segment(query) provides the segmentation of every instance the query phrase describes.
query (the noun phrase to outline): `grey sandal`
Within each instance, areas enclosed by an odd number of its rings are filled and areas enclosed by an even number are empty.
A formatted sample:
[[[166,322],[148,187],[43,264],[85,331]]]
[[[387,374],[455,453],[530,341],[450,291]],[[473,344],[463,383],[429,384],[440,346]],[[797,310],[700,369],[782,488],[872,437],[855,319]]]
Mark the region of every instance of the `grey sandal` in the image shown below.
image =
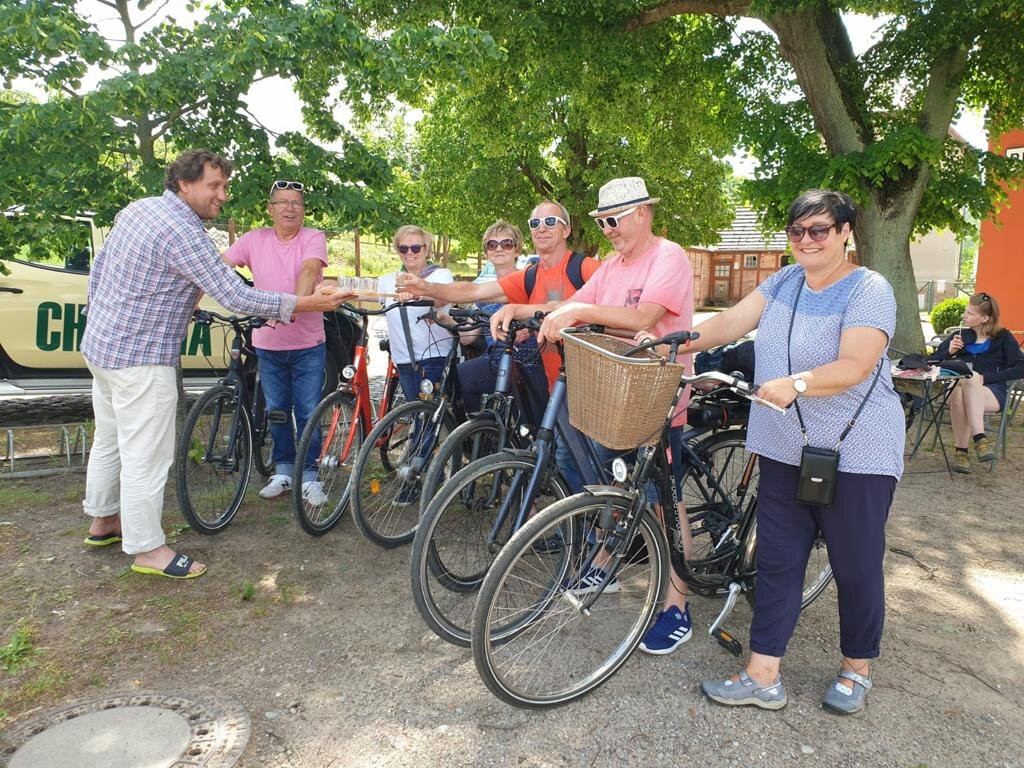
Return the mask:
[[[787,702],[786,694],[780,679],[767,686],[762,686],[751,678],[744,668],[739,674],[739,681],[734,681],[729,678],[702,682],[701,689],[706,696],[717,703],[732,706],[751,705],[766,709],[777,710],[785,706]]]
[[[826,692],[822,703],[823,707],[838,714],[849,715],[857,712],[864,708],[867,692],[873,687],[870,679],[857,673],[841,669],[836,679]],[[853,683],[852,690],[839,681],[845,679]]]

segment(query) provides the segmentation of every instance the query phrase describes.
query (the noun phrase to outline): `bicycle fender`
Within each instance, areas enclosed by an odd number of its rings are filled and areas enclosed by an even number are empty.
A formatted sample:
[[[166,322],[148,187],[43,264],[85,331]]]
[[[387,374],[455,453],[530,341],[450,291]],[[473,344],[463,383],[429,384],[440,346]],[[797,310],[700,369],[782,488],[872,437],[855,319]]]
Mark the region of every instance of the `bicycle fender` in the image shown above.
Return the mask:
[[[622,488],[606,485],[584,485],[585,492],[595,496],[616,496],[627,500],[631,500],[631,496],[624,492]]]

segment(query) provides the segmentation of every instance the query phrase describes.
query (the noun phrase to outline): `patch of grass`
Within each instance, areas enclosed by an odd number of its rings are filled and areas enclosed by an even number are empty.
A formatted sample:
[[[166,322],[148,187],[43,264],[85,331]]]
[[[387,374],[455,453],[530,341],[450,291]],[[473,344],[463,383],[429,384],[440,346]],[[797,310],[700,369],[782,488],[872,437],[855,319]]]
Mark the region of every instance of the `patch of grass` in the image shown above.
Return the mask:
[[[43,696],[57,696],[67,689],[71,681],[71,670],[55,662],[47,665],[30,678],[21,688],[20,692],[23,697],[29,700],[34,700]]]
[[[31,626],[26,623],[21,623],[13,632],[7,644],[0,646],[0,667],[10,675],[14,675],[24,668],[34,666],[36,657],[39,652],[34,643],[34,631]]]
[[[64,603],[70,601],[73,596],[73,589],[69,586],[64,586],[55,592],[53,598],[56,603]]]
[[[240,600],[244,602],[247,602],[252,600],[255,594],[255,586],[253,582],[247,580],[236,586],[236,591]]]
[[[272,514],[266,518],[269,523],[277,525],[284,525],[289,523],[291,519],[290,515]]]
[[[52,488],[31,487],[27,485],[12,483],[0,483],[0,492],[4,499],[5,506],[35,508],[53,506],[59,499],[57,494]]]
[[[105,638],[105,644],[112,647],[120,645],[133,634],[131,631],[120,627],[113,627],[107,631]]]
[[[290,585],[282,583],[278,585],[278,589],[279,599],[282,604],[288,604],[292,602],[293,598],[292,589]]]

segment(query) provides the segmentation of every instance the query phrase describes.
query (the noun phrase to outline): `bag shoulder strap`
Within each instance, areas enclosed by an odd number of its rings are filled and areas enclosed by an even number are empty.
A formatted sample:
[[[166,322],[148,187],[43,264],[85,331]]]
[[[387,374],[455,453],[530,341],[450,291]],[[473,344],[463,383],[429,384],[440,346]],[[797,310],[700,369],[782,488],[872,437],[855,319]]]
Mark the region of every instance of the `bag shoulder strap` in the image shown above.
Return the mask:
[[[586,283],[583,274],[583,264],[587,254],[573,251],[570,255],[566,268],[566,277],[577,291]],[[536,285],[538,261],[525,268],[524,277],[524,288],[527,298],[531,296]]]
[[[879,378],[882,368],[883,360],[879,360],[871,385],[860,404],[837,441],[836,451],[848,435],[871,395]],[[801,277],[798,287],[792,310],[787,339],[787,372],[792,376],[791,342],[797,307],[802,294],[805,278]],[[796,410],[805,445],[810,445],[798,400],[794,400],[793,404]]]

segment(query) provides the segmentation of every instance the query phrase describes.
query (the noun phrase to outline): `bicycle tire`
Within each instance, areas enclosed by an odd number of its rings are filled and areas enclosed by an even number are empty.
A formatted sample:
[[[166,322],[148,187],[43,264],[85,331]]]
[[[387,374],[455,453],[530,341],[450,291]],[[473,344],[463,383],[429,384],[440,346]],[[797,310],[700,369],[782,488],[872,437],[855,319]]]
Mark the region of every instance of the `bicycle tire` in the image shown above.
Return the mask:
[[[292,502],[298,521],[305,532],[313,536],[322,536],[336,525],[348,505],[352,467],[363,443],[365,427],[357,410],[355,397],[348,392],[336,391],[319,403],[307,422],[296,448],[296,459],[292,480]],[[320,427],[321,447],[317,461],[317,481],[325,499],[321,504],[312,503],[303,491],[304,461],[315,432]]]
[[[685,505],[693,539],[693,548],[690,559],[699,562],[708,557],[726,530],[737,523],[747,501],[756,494],[757,466],[748,487],[746,498],[741,501],[735,494],[750,455],[745,446],[746,430],[728,430],[704,438],[695,445],[697,453],[707,465],[724,492],[724,497],[706,481],[699,467],[687,466],[684,471],[682,487],[682,500]]]
[[[188,412],[176,450],[175,481],[180,510],[191,528],[203,534],[219,533],[230,523],[244,499],[253,460],[251,426],[247,409],[238,402],[238,391],[232,386],[218,385],[200,395]],[[229,448],[231,418],[237,412],[240,419],[238,434],[232,459],[217,449]],[[237,462],[237,470],[229,465]]]
[[[508,516],[491,542],[491,529],[496,521],[497,509],[516,484],[519,500],[535,467],[536,455],[524,452],[504,452],[475,460],[446,481],[429,502],[414,536],[410,566],[413,597],[418,611],[430,629],[445,641],[461,647],[470,647],[471,624],[476,596],[485,575],[501,546],[508,540],[520,502],[513,498]],[[542,509],[570,494],[561,477],[554,475],[539,492],[534,508]]]
[[[813,543],[805,574],[801,603],[801,612],[805,609],[819,597],[827,588],[833,578],[826,546],[823,537],[819,534]]]
[[[253,410],[252,428],[254,447],[254,459],[257,471],[264,478],[268,478],[272,473],[274,468],[273,455],[273,439],[269,429],[269,422],[267,416],[266,402],[262,386],[257,385],[255,395],[255,404]]]
[[[506,703],[521,707],[536,708],[559,706],[579,698],[607,681],[632,654],[653,620],[665,592],[669,566],[667,542],[656,519],[647,508],[641,512],[636,531],[649,555],[635,562],[623,562],[618,574],[619,592],[601,594],[587,615],[579,610],[564,574],[579,567],[590,547],[574,546],[555,568],[533,545],[555,532],[577,530],[577,542],[587,542],[601,511],[609,507],[616,516],[626,513],[632,501],[625,493],[611,495],[583,493],[559,501],[535,516],[517,532],[499,554],[485,578],[475,607],[471,642],[476,669],[489,690]]]
[[[420,516],[420,482],[433,451],[423,441],[431,438],[431,430],[416,425],[428,425],[438,406],[433,402],[418,400],[404,404],[382,417],[365,439],[352,470],[349,506],[355,524],[366,538],[381,547],[392,548],[411,542]],[[440,441],[452,430],[452,421],[449,413],[442,420]]]
[[[454,429],[437,449],[423,478],[421,496],[429,503],[441,486],[457,472],[477,459],[496,453],[504,447],[496,445],[500,427],[493,416],[479,416],[465,422]]]

